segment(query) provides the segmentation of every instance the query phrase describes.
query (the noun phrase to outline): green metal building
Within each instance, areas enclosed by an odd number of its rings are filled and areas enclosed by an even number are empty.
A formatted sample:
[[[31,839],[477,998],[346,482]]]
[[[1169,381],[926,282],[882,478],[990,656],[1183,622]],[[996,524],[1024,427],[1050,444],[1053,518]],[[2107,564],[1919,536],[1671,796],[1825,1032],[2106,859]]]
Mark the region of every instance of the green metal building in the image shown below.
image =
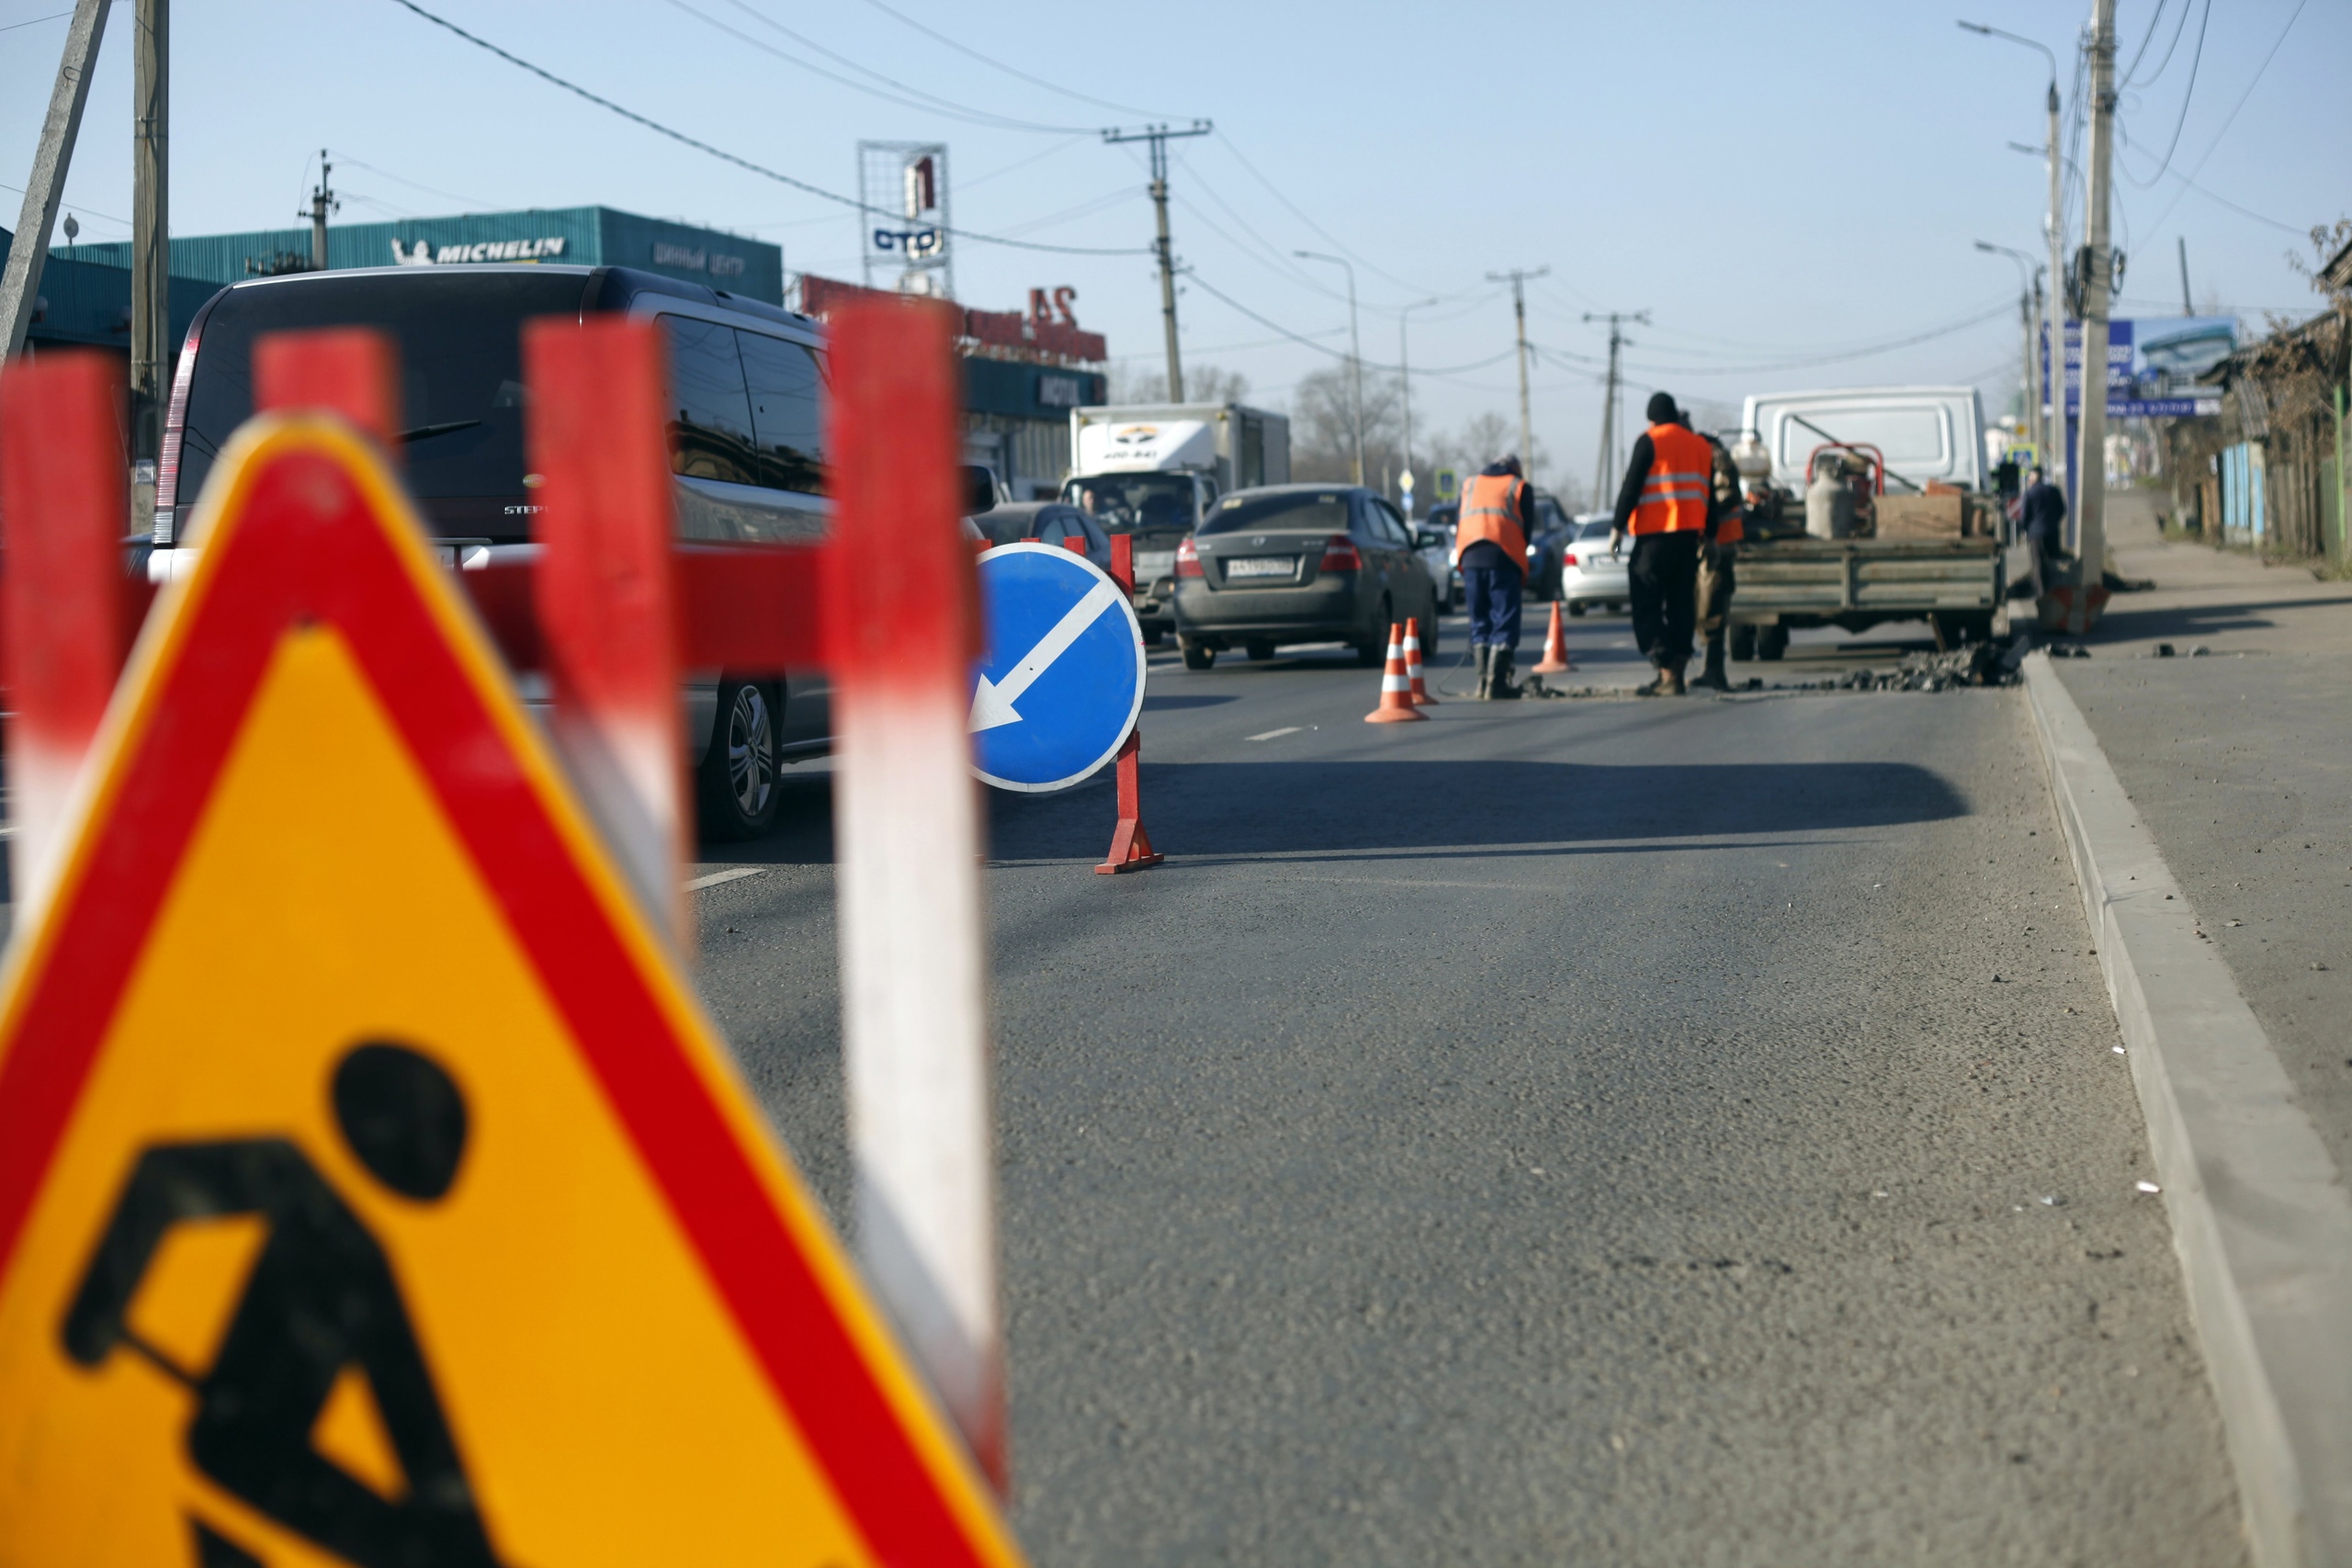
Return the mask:
[[[781,305],[784,300],[783,254],[780,246],[737,234],[597,207],[581,207],[329,226],[326,260],[329,269],[489,262],[551,262],[592,265],[625,265]],[[248,277],[311,268],[312,233],[307,226],[235,234],[173,238],[169,268],[174,276],[225,285]],[[53,258],[128,268],[130,245],[122,242],[53,247]]]

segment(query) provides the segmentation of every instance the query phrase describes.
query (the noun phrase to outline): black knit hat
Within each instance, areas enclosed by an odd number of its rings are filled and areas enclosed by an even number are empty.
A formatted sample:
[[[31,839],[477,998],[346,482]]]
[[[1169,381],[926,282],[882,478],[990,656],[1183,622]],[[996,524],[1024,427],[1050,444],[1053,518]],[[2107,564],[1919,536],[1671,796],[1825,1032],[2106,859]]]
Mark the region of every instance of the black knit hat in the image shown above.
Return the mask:
[[[1645,412],[1647,419],[1654,423],[1673,422],[1680,417],[1677,404],[1671,395],[1663,391],[1653,392],[1648,401]]]

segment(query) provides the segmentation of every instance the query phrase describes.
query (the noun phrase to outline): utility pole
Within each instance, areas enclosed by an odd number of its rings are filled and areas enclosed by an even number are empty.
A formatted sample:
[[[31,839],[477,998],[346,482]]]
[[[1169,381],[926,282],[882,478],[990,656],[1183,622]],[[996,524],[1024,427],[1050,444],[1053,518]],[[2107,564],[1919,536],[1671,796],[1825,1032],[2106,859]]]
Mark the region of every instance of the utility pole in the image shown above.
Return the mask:
[[[2044,319],[2042,381],[2048,400],[2049,436],[2043,454],[2046,480],[2064,491],[2070,461],[2064,403],[2064,343],[2067,292],[2064,287],[2061,130],[2061,107],[2053,56],[2046,99],[2047,121],[2046,162],[2049,194],[2045,221],[2051,299],[2062,305],[2056,320]]]
[[[1610,329],[1609,352],[1600,445],[1596,471],[1594,503],[1596,510],[1607,505],[1613,496],[1610,482],[1613,459],[1620,379],[1620,352],[1627,341],[1622,336],[1622,323],[1630,321],[1648,324],[1649,317],[1647,310],[1636,312],[1586,313],[1583,319],[1587,323],[1606,321]]]
[[[2029,329],[2027,349],[2030,364],[2030,426],[2040,463],[2049,471],[2052,434],[2055,419],[2050,408],[2049,367],[2042,361],[2038,348],[2050,331],[2050,324],[2042,268],[2035,266],[2032,299],[2032,324]]]
[[[2185,235],[2177,236],[2182,296],[2183,317],[2190,316],[2195,313],[2191,301],[2188,268],[2186,254]]]
[[[169,382],[170,344],[168,180],[169,0],[135,0],[133,161],[133,236],[131,251],[130,402],[130,451],[134,478],[133,528],[142,531],[152,525],[153,462],[159,454],[163,412]]]
[[[1169,401],[1184,401],[1173,276],[1172,247],[1169,220],[1166,141],[1170,139],[1208,134],[1215,127],[1206,119],[1194,119],[1189,129],[1172,130],[1161,123],[1133,131],[1105,130],[1102,134],[1106,143],[1116,144],[1137,141],[1148,141],[1152,181],[1149,190],[1156,208],[1157,224],[1156,250],[1159,257],[1166,347]]]
[[[308,214],[311,224],[311,265],[313,270],[326,271],[328,265],[327,218],[331,211],[339,209],[339,200],[331,186],[331,164],[328,161],[328,149],[322,148],[320,155],[322,171],[319,183],[311,194]]]
[[[2094,0],[2090,83],[2093,112],[2086,182],[2086,234],[2083,260],[2082,381],[2075,476],[2078,560],[2074,600],[2066,630],[2079,636],[2090,626],[2090,592],[2102,581],[2105,559],[2104,535],[2105,444],[2109,297],[2114,261],[2109,243],[2109,191],[2114,107],[2115,0]]]
[[[1488,282],[1510,282],[1512,288],[1515,311],[1520,414],[1520,457],[1528,479],[1532,484],[1534,466],[1532,445],[1528,343],[1525,330],[1524,281],[1548,276],[1548,265],[1532,271],[1518,269],[1486,274]]]
[[[2051,292],[2053,301],[2071,301],[2064,259],[2061,113],[2056,57],[2048,47],[2032,39],[1983,24],[1961,20],[1956,24],[1965,30],[2014,42],[2042,53],[2049,63],[2050,75],[2046,94],[2047,131],[2044,151],[2048,187],[2048,206],[2044,222]],[[2047,479],[2064,490],[2067,462],[2063,366],[2063,338],[2067,311],[2063,309],[2055,322],[2044,316],[2047,360],[2041,381],[2052,399],[2049,418],[2051,438],[2044,444],[2043,459]]]
[[[1403,442],[1400,490],[1405,520],[1409,525],[1413,517],[1413,494],[1415,479],[1412,468],[1412,429],[1410,405],[1409,360],[1407,327],[1409,311],[1440,302],[1434,298],[1409,303],[1399,310],[1400,376],[1402,392]]]
[[[88,90],[92,73],[110,0],[76,0],[62,58],[5,270],[0,274],[0,361],[21,353],[39,297],[39,287]]]
[[[1351,351],[1349,363],[1351,392],[1353,446],[1353,483],[1359,486],[1364,484],[1364,428],[1362,387],[1362,367],[1355,281],[1351,264],[1340,257],[1310,251],[1295,251],[1295,255],[1304,259],[1315,259],[1338,265],[1346,269],[1351,327]]]

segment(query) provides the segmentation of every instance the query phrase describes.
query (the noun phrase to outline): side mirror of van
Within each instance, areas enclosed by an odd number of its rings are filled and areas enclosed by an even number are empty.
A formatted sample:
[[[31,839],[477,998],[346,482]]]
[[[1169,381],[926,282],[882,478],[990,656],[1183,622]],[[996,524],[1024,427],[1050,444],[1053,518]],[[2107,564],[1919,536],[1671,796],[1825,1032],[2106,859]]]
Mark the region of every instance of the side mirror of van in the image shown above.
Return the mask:
[[[984,465],[963,465],[965,482],[965,514],[976,516],[992,511],[997,503],[996,482],[994,473]]]

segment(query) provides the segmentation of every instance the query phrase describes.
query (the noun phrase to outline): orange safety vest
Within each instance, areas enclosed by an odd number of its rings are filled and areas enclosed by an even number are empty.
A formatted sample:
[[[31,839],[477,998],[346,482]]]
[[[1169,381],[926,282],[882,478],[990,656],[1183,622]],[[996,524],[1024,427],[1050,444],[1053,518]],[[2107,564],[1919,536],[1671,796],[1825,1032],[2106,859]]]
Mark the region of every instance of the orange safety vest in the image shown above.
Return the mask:
[[[1646,433],[1654,447],[1653,464],[1641,490],[1640,500],[1632,521],[1631,533],[1638,535],[1704,530],[1712,494],[1713,447],[1706,438],[1679,424],[1653,424]]]
[[[1502,549],[1513,564],[1525,570],[1527,542],[1519,519],[1525,485],[1523,479],[1509,475],[1478,475],[1472,477],[1461,501],[1453,559],[1458,564],[1462,551],[1476,542],[1491,542]]]

